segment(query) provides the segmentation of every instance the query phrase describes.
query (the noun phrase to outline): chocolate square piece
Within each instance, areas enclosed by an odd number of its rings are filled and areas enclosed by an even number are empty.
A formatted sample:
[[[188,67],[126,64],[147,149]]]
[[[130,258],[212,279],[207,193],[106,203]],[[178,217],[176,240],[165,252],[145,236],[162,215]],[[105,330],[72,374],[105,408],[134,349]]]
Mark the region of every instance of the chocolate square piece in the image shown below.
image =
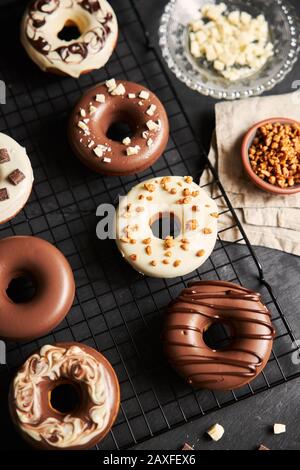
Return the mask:
[[[5,148],[1,148],[0,151],[0,164],[5,163],[9,161],[10,161],[10,157],[7,149]]]
[[[6,188],[2,188],[1,190],[0,188],[0,202],[4,201],[8,199],[9,199],[9,197],[8,192]]]
[[[16,169],[8,175],[8,178],[10,182],[14,185],[18,185],[19,183],[25,179],[25,175],[18,169]]]

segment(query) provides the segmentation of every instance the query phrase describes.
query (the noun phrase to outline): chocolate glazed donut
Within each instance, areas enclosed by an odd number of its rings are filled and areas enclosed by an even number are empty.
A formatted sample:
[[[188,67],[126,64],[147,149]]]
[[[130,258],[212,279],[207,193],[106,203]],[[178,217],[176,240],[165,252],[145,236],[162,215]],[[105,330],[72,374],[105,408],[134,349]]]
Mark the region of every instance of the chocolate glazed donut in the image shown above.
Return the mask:
[[[37,237],[25,236],[16,236],[0,240],[0,337],[8,340],[19,341],[31,340],[46,334],[60,323],[68,312],[72,305],[75,293],[75,286],[73,274],[70,265],[62,253],[50,243]],[[30,300],[20,303],[15,303],[8,295],[8,289],[11,281],[22,277],[31,280],[36,292]]]
[[[275,334],[271,321],[271,315],[266,306],[262,303],[260,294],[254,292],[229,282],[215,281],[201,281],[190,284],[170,306],[168,312],[163,334],[164,349],[170,364],[194,387],[215,390],[228,390],[242,387],[254,379],[264,368],[269,358]],[[212,324],[218,322],[227,325],[231,330],[231,344],[227,347],[220,350],[214,350],[209,348],[204,341],[203,335]]]
[[[168,142],[169,136],[169,127],[168,118],[164,107],[155,94],[144,87],[136,83],[111,79],[90,89],[84,94],[75,107],[70,117],[68,129],[69,142],[76,156],[88,167],[95,172],[111,176],[120,176],[138,173],[153,165],[162,154]],[[125,123],[130,129],[131,136],[127,136],[121,141],[113,140],[107,136],[109,129],[117,123]]]

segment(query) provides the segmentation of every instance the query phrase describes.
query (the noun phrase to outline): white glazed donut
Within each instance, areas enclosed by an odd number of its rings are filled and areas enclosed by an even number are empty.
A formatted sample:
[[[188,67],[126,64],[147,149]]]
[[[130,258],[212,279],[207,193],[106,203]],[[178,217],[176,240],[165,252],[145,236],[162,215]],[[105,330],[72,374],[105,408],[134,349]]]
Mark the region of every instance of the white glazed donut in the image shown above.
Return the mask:
[[[17,142],[10,137],[0,132],[0,224],[4,223],[13,218],[25,205],[31,193],[33,181],[33,173],[30,161],[26,153],[25,148],[21,147]]]
[[[25,12],[21,26],[21,41],[31,59],[43,70],[71,76],[77,78],[82,74],[103,67],[109,59],[117,42],[118,28],[116,16],[112,8],[106,0],[33,0]],[[58,38],[59,33],[66,25],[76,25],[82,35],[77,39],[68,41]]]
[[[164,278],[171,278],[188,274],[196,269],[205,262],[210,255],[216,243],[218,210],[216,204],[205,191],[192,181],[192,177],[169,176],[150,179],[138,184],[120,201],[116,216],[116,243],[123,257],[138,271],[148,276]],[[151,225],[164,214],[168,214],[177,220],[181,232],[174,238],[168,236],[163,240],[152,233]]]

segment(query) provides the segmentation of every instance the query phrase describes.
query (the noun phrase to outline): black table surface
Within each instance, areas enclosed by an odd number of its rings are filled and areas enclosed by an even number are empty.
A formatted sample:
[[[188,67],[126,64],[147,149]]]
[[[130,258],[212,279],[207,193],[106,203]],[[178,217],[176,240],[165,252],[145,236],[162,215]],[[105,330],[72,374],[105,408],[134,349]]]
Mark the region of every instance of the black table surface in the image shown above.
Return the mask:
[[[261,442],[273,449],[300,449],[300,380],[295,380],[203,417],[191,423],[153,439],[135,448],[139,449],[156,450],[160,449],[167,450],[180,448],[185,441],[197,449],[230,449],[234,450],[243,449],[256,449]],[[284,311],[292,326],[296,336],[300,338],[300,286],[299,282],[300,274],[300,258],[282,252],[261,247],[255,247],[256,252],[264,268],[267,279],[275,288]],[[212,132],[214,128],[214,110],[215,100],[201,95],[189,89],[171,74],[182,102],[196,132],[208,149]],[[139,0],[138,4],[148,29],[153,40],[157,41],[157,33],[160,17],[167,0]],[[300,78],[300,64],[299,60],[289,75],[268,94],[277,94],[291,92],[293,82]],[[225,429],[224,437],[217,443],[213,442],[205,437],[205,431],[213,424],[219,422]],[[287,433],[274,436],[272,427],[275,422],[287,424]],[[297,9],[300,16],[300,3],[296,0],[291,1]]]

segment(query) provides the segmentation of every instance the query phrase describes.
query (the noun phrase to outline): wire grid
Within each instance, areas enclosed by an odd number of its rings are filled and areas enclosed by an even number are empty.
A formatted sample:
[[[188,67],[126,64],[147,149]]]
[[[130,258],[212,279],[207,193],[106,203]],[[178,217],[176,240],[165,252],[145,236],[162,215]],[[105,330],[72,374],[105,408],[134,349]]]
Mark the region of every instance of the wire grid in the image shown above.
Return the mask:
[[[107,66],[103,69],[77,80],[52,76],[40,72],[25,55],[17,39],[20,16],[26,2],[12,2],[0,13],[0,54],[2,63],[0,77],[7,84],[7,104],[0,108],[0,131],[9,134],[27,148],[34,169],[35,181],[33,193],[24,210],[14,220],[0,228],[0,237],[29,234],[41,237],[55,244],[67,257],[74,272],[77,289],[73,308],[64,321],[50,334],[35,341],[20,344],[8,343],[7,366],[0,368],[1,382],[7,384],[16,368],[35,350],[45,344],[60,341],[79,341],[96,348],[104,354],[116,370],[121,386],[121,406],[118,418],[110,434],[97,448],[105,450],[125,449],[207,413],[231,404],[300,375],[300,367],[292,363],[292,354],[299,354],[293,333],[270,287],[266,281],[261,267],[206,156],[196,140],[171,80],[164,69],[157,51],[147,43],[137,1],[116,0],[111,2],[118,16],[120,31],[118,45]],[[196,391],[189,387],[165,364],[160,344],[160,330],[166,306],[192,279],[219,279],[240,283],[247,277],[247,287],[253,285],[263,293],[265,302],[273,314],[273,320],[277,333],[271,358],[264,371],[251,384],[236,391],[226,392]],[[218,233],[218,242],[210,258],[199,270],[184,277],[166,280],[146,278],[137,273],[121,259],[113,241],[98,241],[95,234],[97,206],[102,203],[116,203],[118,195],[126,194],[131,187],[146,178],[168,174],[181,175],[191,174],[196,180],[205,166],[212,174],[212,184],[217,184],[219,189],[215,199],[222,198],[228,203],[221,215],[231,214],[231,223]],[[131,80],[145,85],[159,96],[169,115],[171,131],[169,143],[165,153],[154,166],[141,174],[128,177],[101,177],[90,172],[81,165],[70,151],[66,138],[66,123],[68,114],[84,90],[110,77]],[[0,442],[5,442],[6,435],[19,446],[17,438],[8,423],[4,431],[0,431]],[[239,232],[235,243],[224,242],[223,234],[233,226]],[[15,37],[8,50],[4,39],[8,33],[10,38]]]

